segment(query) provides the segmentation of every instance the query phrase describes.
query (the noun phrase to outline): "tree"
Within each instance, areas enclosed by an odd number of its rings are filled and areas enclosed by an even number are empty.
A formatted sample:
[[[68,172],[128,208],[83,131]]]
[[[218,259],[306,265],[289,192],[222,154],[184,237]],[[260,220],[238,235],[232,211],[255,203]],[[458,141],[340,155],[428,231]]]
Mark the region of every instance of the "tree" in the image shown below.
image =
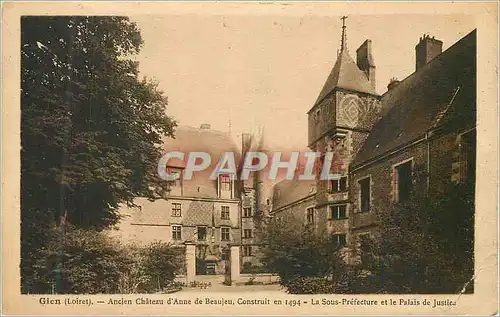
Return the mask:
[[[263,257],[262,261],[266,266],[268,271],[278,273],[282,285],[288,288],[289,293],[330,293],[334,291],[333,278],[340,272],[344,271],[345,264],[343,250],[332,237],[323,231],[316,230],[312,227],[304,224],[300,220],[293,218],[278,220],[273,218],[266,226],[266,230],[262,232],[263,246]]]
[[[68,232],[59,231],[50,238],[43,250],[43,255],[36,263],[37,273],[41,273],[37,279],[39,290],[49,291],[57,278],[56,271],[60,271],[61,280],[58,292],[63,293],[85,294],[112,293],[117,293],[122,276],[134,265],[134,259],[129,257],[124,247],[117,241],[102,232],[90,229],[68,228]]]
[[[135,197],[159,198],[166,187],[156,175],[156,166],[161,154],[159,146],[163,137],[172,137],[175,124],[165,113],[167,100],[154,81],[138,78],[138,63],[132,60],[131,56],[138,53],[143,43],[138,27],[126,17],[48,16],[22,17],[21,26],[21,278],[24,292],[33,291],[33,264],[53,228],[59,225],[61,218],[78,227],[101,229],[114,224],[120,219],[117,210],[121,203],[132,204]]]
[[[471,289],[473,283],[468,283],[473,276],[474,198],[474,188],[466,184],[449,184],[443,194],[431,197],[423,184],[424,175],[417,171],[412,192],[408,201],[393,204],[385,211],[380,211],[377,231],[371,237],[360,241],[361,257],[361,266],[370,272],[372,291],[386,293],[456,293]]]
[[[141,276],[146,277],[145,282],[139,285],[139,291],[143,292],[160,291],[164,289],[172,283],[176,273],[180,271],[184,266],[184,250],[172,246],[167,243],[155,241],[140,250],[140,261],[138,262],[140,265],[139,271],[141,272]]]

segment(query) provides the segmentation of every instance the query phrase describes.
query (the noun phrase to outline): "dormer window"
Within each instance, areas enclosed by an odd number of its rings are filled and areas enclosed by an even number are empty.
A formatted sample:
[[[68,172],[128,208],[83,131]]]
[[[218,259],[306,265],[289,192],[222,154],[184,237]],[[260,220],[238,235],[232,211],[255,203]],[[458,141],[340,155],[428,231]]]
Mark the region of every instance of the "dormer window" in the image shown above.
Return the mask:
[[[221,175],[220,178],[221,190],[224,191],[230,191],[231,189],[231,181],[229,175]]]
[[[182,170],[178,168],[171,167],[167,167],[166,170],[166,172],[175,180],[169,180],[167,181],[169,185],[170,186],[174,187],[175,186],[180,186],[181,176]]]
[[[167,173],[175,179],[167,180],[167,195],[176,196],[182,196],[182,174],[183,170],[182,168],[174,167],[167,167],[166,170]]]
[[[218,178],[218,194],[219,198],[225,198],[232,199],[233,197],[233,191],[234,187],[233,185],[234,183],[231,175],[229,174],[220,174]]]

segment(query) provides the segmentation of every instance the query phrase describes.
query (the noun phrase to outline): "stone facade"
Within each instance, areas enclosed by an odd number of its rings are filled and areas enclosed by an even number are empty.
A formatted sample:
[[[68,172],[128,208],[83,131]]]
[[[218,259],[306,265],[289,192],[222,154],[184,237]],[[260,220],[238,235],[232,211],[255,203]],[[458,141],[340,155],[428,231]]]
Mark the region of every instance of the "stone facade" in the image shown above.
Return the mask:
[[[241,264],[245,266],[245,263],[251,263],[251,265],[260,265],[260,245],[261,245],[258,234],[255,217],[256,215],[256,190],[252,187],[245,187],[242,192],[242,201],[241,224],[241,251],[240,249]]]
[[[175,150],[185,153],[187,160],[187,154],[191,151],[197,151],[209,153],[212,158],[212,163],[206,171],[201,171],[190,180],[179,180],[171,182],[169,189],[161,200],[150,201],[141,197],[134,201],[136,207],[131,208],[124,206],[120,209],[122,217],[117,230],[110,233],[119,237],[125,242],[145,245],[155,241],[169,242],[174,245],[183,245],[187,243],[194,243],[196,259],[200,264],[207,260],[216,261],[216,271],[220,274],[224,273],[223,250],[228,247],[241,244],[242,232],[240,190],[237,183],[231,175],[221,175],[212,181],[209,177],[219,158],[225,152],[233,152],[238,160],[238,150],[229,134],[218,131],[214,131],[205,125],[200,129],[189,127],[178,127],[175,139],[167,139],[163,144],[165,151]],[[182,176],[184,172],[185,161],[172,160],[166,163],[170,173],[175,172]]]
[[[215,243],[218,249],[222,248],[229,244],[240,243],[241,239],[239,220],[239,200],[214,200],[171,196],[166,199],[162,199],[152,202],[145,199],[138,199],[135,203],[137,207],[122,207],[122,218],[119,231],[125,241],[132,243],[147,244],[154,241],[165,241],[174,244],[182,244],[186,241],[191,241],[200,244]],[[222,238],[221,228],[230,228],[229,240]],[[223,206],[229,209],[229,219],[222,219],[221,214]],[[181,226],[180,236],[173,237],[173,226]],[[204,239],[202,235],[198,236],[198,227],[206,227],[206,234]],[[180,207],[180,216],[174,215],[174,209]]]

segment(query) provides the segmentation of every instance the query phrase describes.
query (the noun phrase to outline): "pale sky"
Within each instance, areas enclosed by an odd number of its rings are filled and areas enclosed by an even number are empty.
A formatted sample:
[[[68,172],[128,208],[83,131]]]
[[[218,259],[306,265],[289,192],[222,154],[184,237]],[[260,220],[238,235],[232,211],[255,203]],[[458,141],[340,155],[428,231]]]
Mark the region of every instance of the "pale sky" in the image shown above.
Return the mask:
[[[339,11],[337,16],[240,15],[236,16],[194,15],[130,16],[140,27],[145,44],[139,56],[141,75],[155,78],[169,99],[167,113],[175,118],[182,125],[198,126],[203,123],[211,124],[213,129],[227,131],[231,123],[231,132],[237,138],[244,132],[255,132],[258,126],[264,126],[266,142],[270,147],[287,148],[296,150],[305,149],[307,145],[307,112],[313,105],[335,61],[340,44],[341,23]],[[391,77],[403,79],[415,71],[415,46],[424,32],[443,41],[443,51],[474,29],[476,24],[472,17],[463,15],[376,15],[350,15],[347,21],[347,44],[351,57],[356,61],[356,50],[365,39],[371,39],[376,67],[377,92],[383,94]]]

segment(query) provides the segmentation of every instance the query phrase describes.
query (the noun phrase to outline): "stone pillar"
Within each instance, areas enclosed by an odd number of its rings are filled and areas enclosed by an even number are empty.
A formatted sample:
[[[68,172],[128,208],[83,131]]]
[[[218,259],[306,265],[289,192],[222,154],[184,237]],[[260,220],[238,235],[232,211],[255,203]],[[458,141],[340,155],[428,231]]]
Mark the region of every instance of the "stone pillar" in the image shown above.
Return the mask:
[[[188,241],[187,241],[183,244],[185,244],[185,251],[186,273],[186,280],[189,284],[189,282],[193,282],[195,280],[196,272],[196,260],[195,247],[195,243]]]
[[[238,245],[231,245],[230,247],[231,261],[230,259],[231,280],[234,281],[238,280],[240,276],[240,246]]]

